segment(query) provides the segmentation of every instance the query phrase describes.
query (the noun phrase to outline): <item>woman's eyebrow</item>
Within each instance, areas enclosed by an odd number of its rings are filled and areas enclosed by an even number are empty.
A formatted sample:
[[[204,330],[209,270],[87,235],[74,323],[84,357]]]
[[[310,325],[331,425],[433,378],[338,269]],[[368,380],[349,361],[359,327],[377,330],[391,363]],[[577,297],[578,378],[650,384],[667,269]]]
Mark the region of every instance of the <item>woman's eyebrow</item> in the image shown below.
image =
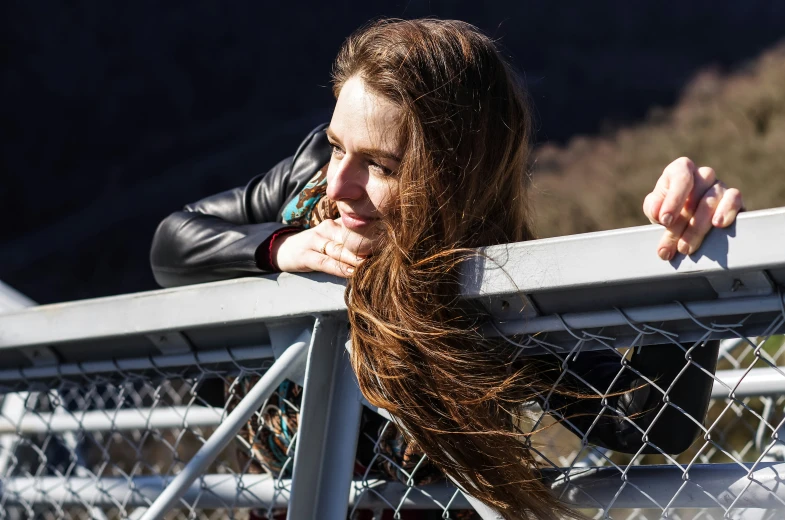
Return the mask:
[[[391,152],[379,149],[360,147],[355,152],[369,157],[392,160],[400,163],[401,161],[400,157],[396,154]],[[329,140],[341,145],[343,144],[329,127],[325,130]]]
[[[388,151],[377,149],[360,147],[355,152],[366,156],[375,158],[386,159],[397,162],[401,162],[400,157],[394,153]]]
[[[329,126],[326,130],[326,134],[329,140],[341,144],[341,142],[334,133]]]

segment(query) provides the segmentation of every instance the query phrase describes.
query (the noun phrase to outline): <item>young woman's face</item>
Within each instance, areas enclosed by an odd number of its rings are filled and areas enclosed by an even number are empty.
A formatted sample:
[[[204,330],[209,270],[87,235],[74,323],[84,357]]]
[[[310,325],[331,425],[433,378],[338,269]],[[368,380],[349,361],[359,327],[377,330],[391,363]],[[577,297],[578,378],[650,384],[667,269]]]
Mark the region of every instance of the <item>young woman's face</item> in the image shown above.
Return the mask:
[[[330,143],[333,147],[332,155],[327,172],[327,196],[335,202],[340,212],[342,225],[347,231],[371,240],[376,237],[380,228],[380,218],[394,203],[398,190],[397,172],[403,147],[397,141],[397,130],[401,120],[401,111],[385,99],[367,90],[363,80],[356,76],[347,80],[340,92],[327,134]]]

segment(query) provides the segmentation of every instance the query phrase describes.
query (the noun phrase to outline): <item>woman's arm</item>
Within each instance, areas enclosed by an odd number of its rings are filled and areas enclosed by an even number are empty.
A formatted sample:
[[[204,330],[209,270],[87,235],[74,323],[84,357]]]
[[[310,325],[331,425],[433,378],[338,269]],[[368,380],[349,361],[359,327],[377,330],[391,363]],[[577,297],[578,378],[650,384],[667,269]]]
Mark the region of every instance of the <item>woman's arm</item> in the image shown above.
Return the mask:
[[[697,436],[708,406],[716,367],[719,342],[712,341],[691,350],[688,355],[679,345],[654,345],[635,350],[627,366],[621,365],[621,356],[610,352],[587,352],[568,362],[569,372],[563,383],[569,390],[590,395],[619,393],[605,398],[577,398],[564,395],[552,396],[549,405],[572,423],[571,429],[580,435],[587,433],[589,442],[621,452],[636,453],[642,448],[641,453],[679,453],[687,449]],[[712,227],[726,227],[732,224],[743,205],[740,190],[724,186],[711,167],[698,167],[689,158],[683,157],[674,161],[665,168],[653,190],[644,200],[643,211],[652,223],[662,224],[666,229],[658,245],[658,255],[664,260],[671,260],[677,252],[688,255],[694,253]],[[643,432],[648,432],[644,441]]]
[[[718,355],[719,341],[710,341],[692,349],[689,354],[677,344],[651,345],[638,349],[633,353],[626,366],[622,365],[620,355],[610,352],[584,352],[567,364],[569,372],[561,384],[573,391],[594,396],[587,398],[577,398],[569,396],[551,396],[549,406],[569,421],[564,424],[581,437],[588,432],[587,438],[590,443],[624,453],[635,453],[654,454],[661,453],[676,454],[685,451],[700,434],[700,426],[708,408],[713,381]],[[604,395],[619,393],[605,398],[605,405],[592,387]],[[645,442],[641,432],[648,432]]]
[[[266,272],[266,258],[260,258],[260,254],[266,254],[270,239],[278,232],[289,227],[281,223],[281,211],[288,200],[298,193],[313,176],[330,159],[330,147],[321,125],[308,135],[293,157],[283,160],[265,174],[255,177],[244,187],[237,188],[206,198],[172,214],[162,221],[155,233],[151,249],[151,264],[156,281],[165,287],[198,283]]]

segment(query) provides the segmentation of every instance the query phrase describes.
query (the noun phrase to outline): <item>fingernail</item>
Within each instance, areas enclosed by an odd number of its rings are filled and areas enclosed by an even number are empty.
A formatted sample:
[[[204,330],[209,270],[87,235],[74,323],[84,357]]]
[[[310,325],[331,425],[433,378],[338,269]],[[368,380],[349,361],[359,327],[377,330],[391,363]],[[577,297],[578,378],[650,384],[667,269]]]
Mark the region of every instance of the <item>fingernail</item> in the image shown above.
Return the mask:
[[[723,223],[723,217],[720,215],[715,215],[713,219],[713,225],[719,227],[721,227]]]
[[[671,258],[671,253],[668,249],[663,247],[658,250],[658,254],[661,259],[665,261],[669,261]]]
[[[347,270],[347,272],[351,274],[352,273],[356,270],[352,267],[348,267]]]
[[[661,222],[665,227],[669,227],[672,223],[673,217],[670,213],[667,213],[660,218]]]
[[[690,253],[690,246],[687,242],[683,241],[679,241],[678,245],[677,246],[677,251],[685,255],[689,255]]]

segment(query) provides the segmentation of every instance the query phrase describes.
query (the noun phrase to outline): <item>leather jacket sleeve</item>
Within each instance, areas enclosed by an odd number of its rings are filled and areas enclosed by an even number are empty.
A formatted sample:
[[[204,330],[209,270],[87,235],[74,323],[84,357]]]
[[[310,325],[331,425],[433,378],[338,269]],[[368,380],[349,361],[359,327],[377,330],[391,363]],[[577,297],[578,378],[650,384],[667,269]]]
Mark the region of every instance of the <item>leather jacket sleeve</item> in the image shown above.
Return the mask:
[[[257,260],[257,251],[277,231],[287,226],[281,222],[283,208],[330,158],[330,147],[324,131],[327,125],[320,125],[309,134],[292,157],[283,160],[266,173],[255,177],[245,186],[226,191],[185,206],[181,211],[174,212],[161,222],[154,235],[150,257],[154,277],[161,286],[169,287],[265,273]]]
[[[567,363],[569,374],[560,383],[576,393],[594,396],[599,392],[607,394],[605,399],[552,394],[547,406],[566,419],[563,424],[590,443],[624,453],[657,454],[661,453],[676,454],[685,451],[701,432],[700,428],[708,408],[714,379],[707,374],[715,374],[719,347],[719,341],[709,341],[692,349],[687,354],[680,346],[672,344],[646,346],[634,352],[623,370],[620,356],[614,353],[601,351],[585,352]],[[660,388],[668,393],[666,398]],[[647,432],[645,439],[642,432]]]

